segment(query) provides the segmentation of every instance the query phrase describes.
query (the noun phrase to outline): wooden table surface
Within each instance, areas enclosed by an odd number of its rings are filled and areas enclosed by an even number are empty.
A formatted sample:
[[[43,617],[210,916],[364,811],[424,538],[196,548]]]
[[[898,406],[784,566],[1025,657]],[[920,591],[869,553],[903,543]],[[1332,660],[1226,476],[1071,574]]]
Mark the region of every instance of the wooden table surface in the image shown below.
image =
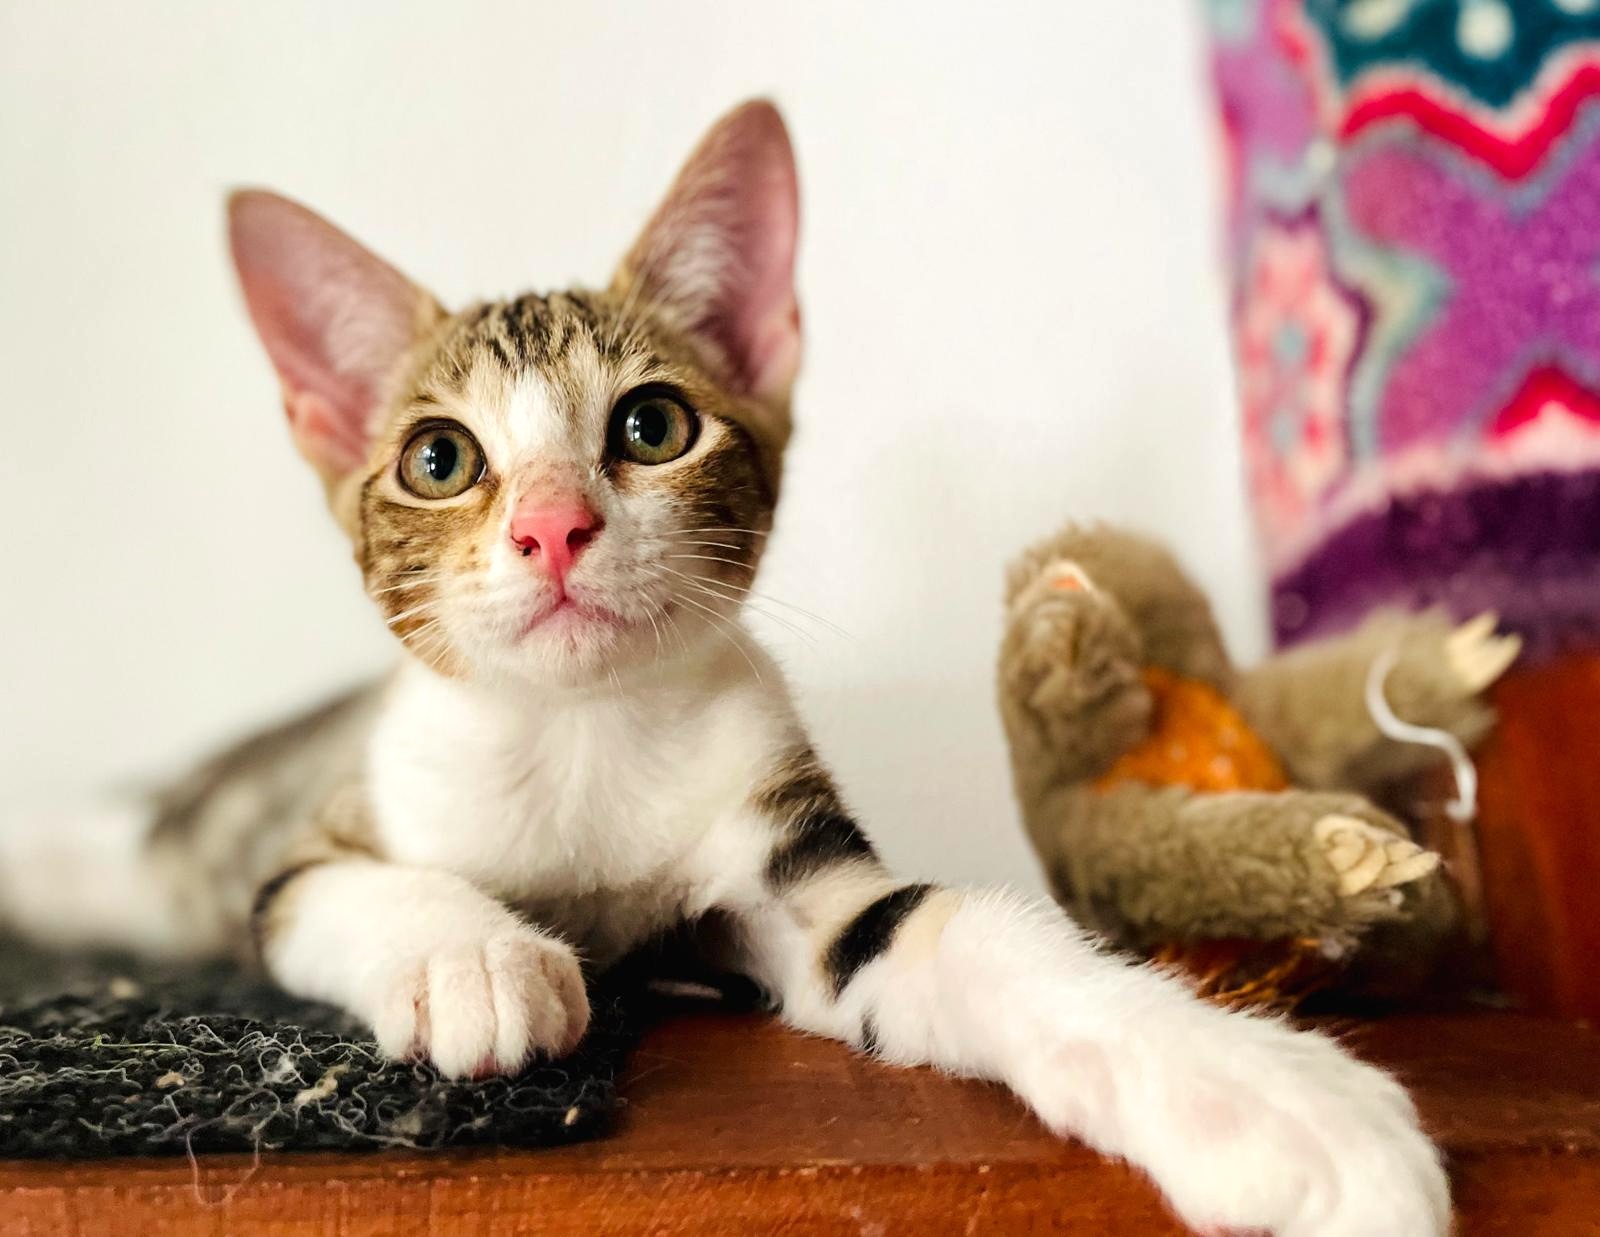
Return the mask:
[[[1150,1187],[1133,1172],[1050,1137],[1012,1100],[997,1088],[880,1066],[831,1043],[799,1037],[763,1016],[705,1014],[678,1016],[649,1033],[633,1059],[621,1131],[608,1140],[555,1150],[272,1155],[89,1163],[0,1163],[0,1233],[7,1237],[122,1237],[150,1234],[283,1237],[409,1235],[481,1237],[653,1234],[831,1234],[1054,1233],[1146,1237],[1181,1234]],[[1395,1068],[1412,1087],[1428,1125],[1449,1151],[1464,1237],[1600,1237],[1600,1035],[1577,1026],[1504,1014],[1404,1016],[1356,1027],[1345,1036],[1370,1058]]]

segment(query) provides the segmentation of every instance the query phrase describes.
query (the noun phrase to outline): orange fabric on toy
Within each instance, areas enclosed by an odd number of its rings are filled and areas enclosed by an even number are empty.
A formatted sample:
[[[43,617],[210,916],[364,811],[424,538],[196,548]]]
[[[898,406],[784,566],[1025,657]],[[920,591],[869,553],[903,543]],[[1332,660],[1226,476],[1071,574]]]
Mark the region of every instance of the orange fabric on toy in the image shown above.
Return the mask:
[[[1140,672],[1153,700],[1150,732],[1142,742],[1127,751],[1093,784],[1102,791],[1132,780],[1155,785],[1183,785],[1198,792],[1273,791],[1288,789],[1288,779],[1278,759],[1221,692],[1205,682],[1184,678],[1154,666]],[[1169,943],[1154,955],[1156,963],[1188,973],[1199,994],[1224,1006],[1289,1008],[1331,980],[1334,972],[1313,939],[1262,942],[1234,940]]]
[[[1180,677],[1158,667],[1146,667],[1141,675],[1153,698],[1151,729],[1146,739],[1126,752],[1095,782],[1096,789],[1105,790],[1130,780],[1156,785],[1182,785],[1203,793],[1245,790],[1271,791],[1287,789],[1289,782],[1278,760],[1221,692],[1205,682]]]

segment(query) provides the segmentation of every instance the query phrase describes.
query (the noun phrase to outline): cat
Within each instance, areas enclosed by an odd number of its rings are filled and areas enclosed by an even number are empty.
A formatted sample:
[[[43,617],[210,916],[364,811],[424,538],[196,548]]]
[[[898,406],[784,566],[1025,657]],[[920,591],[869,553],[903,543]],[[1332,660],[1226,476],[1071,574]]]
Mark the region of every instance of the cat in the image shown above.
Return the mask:
[[[738,620],[778,502],[801,335],[793,284],[799,197],[790,141],[777,110],[758,100],[730,112],[705,136],[605,290],[528,295],[453,311],[309,210],[267,191],[239,191],[228,206],[231,246],[249,314],[280,379],[289,424],[403,653],[393,675],[222,755],[148,803],[69,823],[99,839],[54,874],[0,862],[0,911],[36,934],[75,944],[99,937],[168,953],[252,952],[282,988],[353,1011],[391,1056],[424,1058],[453,1078],[507,1072],[574,1047],[588,1024],[585,969],[599,970],[676,924],[701,923],[713,958],[760,983],[789,1023],[903,1065],[923,1064],[1008,1084],[1052,1129],[1144,1168],[1189,1225],[1321,1237],[1444,1234],[1451,1209],[1441,1163],[1400,1086],[1321,1035],[1202,1004],[1179,980],[1113,956],[1052,906],[1003,890],[969,892],[895,880],[851,815],[802,727],[778,669]]]

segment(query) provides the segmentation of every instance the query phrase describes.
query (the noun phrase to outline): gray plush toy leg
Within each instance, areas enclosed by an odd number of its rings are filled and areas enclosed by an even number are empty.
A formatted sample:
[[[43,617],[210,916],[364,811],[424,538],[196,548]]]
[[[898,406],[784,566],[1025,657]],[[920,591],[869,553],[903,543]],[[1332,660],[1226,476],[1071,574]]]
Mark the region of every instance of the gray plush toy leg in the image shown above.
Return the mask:
[[[1081,787],[1058,790],[1039,804],[1030,825],[1057,896],[1088,923],[1127,945],[1143,948],[1176,938],[1320,939],[1331,956],[1347,950],[1373,925],[1402,918],[1418,886],[1434,883],[1438,858],[1409,842],[1400,824],[1359,796],[1308,791],[1209,793],[1129,783],[1104,792]]]

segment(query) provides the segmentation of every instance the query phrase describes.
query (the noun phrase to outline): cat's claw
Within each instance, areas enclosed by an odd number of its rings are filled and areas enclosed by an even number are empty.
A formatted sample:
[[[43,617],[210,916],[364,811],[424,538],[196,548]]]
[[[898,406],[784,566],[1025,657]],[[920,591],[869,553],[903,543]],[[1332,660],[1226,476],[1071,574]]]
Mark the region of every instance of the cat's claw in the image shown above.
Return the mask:
[[[1441,857],[1389,831],[1353,816],[1334,814],[1318,820],[1313,827],[1313,837],[1323,849],[1324,857],[1337,875],[1339,894],[1350,897],[1372,890],[1392,889],[1430,875],[1438,866]]]
[[[1452,673],[1468,692],[1474,694],[1482,691],[1500,678],[1516,659],[1522,648],[1522,639],[1514,634],[1497,634],[1498,616],[1494,611],[1487,611],[1461,624],[1445,638],[1445,656]]]

